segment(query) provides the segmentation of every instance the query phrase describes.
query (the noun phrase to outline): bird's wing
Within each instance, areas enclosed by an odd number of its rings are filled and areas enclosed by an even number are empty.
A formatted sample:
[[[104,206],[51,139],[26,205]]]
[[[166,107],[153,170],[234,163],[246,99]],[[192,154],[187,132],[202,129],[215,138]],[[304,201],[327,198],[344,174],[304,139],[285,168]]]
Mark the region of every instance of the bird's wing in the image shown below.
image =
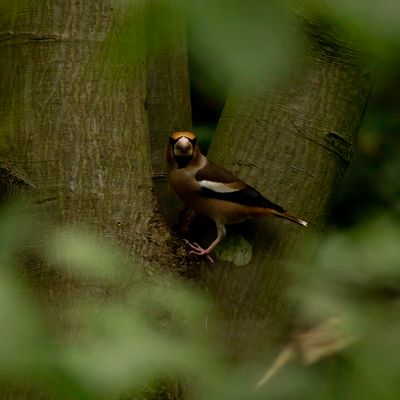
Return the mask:
[[[231,172],[208,160],[207,164],[196,173],[195,178],[200,186],[200,194],[206,197],[210,197],[231,202],[254,207],[270,208],[280,212],[286,212],[283,208],[273,203],[267,199],[259,192],[255,189],[241,180]]]

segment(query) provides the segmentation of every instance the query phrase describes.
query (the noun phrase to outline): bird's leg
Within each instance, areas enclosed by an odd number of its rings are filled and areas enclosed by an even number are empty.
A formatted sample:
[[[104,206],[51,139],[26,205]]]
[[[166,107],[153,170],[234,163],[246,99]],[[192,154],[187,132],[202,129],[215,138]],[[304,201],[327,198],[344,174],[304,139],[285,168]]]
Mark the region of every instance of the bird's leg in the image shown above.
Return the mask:
[[[185,241],[191,248],[192,250],[188,253],[191,254],[195,254],[201,256],[206,255],[207,257],[208,258],[212,258],[208,256],[209,254],[221,240],[225,237],[226,233],[226,229],[224,225],[219,223],[216,223],[217,229],[217,237],[211,244],[208,248],[204,249],[197,243],[190,243],[189,241]]]

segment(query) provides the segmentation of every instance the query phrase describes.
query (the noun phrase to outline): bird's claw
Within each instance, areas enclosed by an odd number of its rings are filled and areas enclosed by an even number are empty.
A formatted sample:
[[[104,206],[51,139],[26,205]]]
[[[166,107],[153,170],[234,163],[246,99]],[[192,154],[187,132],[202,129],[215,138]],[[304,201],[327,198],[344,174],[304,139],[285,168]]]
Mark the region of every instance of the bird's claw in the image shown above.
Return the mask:
[[[200,256],[206,256],[206,258],[210,263],[214,263],[214,261],[212,257],[210,256],[208,251],[204,249],[196,242],[190,243],[187,239],[183,239],[183,241],[193,250],[189,251],[189,255],[194,254]]]
[[[197,242],[192,242],[194,243],[189,242],[187,239],[183,239],[183,240],[185,243],[186,244],[192,249],[196,252],[200,252],[204,250],[203,249]]]

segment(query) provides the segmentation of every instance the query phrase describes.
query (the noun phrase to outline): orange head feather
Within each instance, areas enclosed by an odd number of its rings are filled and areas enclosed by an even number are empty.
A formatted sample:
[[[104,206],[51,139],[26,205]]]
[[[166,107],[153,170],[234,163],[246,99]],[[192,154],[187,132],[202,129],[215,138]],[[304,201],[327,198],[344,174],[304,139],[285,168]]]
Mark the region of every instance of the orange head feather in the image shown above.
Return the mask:
[[[187,139],[192,140],[196,139],[196,135],[192,132],[186,131],[177,131],[179,132],[175,132],[171,133],[169,137],[174,141],[178,140],[179,138],[184,137],[189,138]]]

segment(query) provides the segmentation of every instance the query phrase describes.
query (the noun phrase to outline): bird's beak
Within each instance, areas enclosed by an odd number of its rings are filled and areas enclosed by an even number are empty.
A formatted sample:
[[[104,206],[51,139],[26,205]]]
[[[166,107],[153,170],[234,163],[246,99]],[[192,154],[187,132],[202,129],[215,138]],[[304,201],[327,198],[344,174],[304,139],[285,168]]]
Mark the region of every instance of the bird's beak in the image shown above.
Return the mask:
[[[174,148],[174,155],[177,156],[191,156],[193,153],[193,146],[189,139],[182,137],[175,143]]]

